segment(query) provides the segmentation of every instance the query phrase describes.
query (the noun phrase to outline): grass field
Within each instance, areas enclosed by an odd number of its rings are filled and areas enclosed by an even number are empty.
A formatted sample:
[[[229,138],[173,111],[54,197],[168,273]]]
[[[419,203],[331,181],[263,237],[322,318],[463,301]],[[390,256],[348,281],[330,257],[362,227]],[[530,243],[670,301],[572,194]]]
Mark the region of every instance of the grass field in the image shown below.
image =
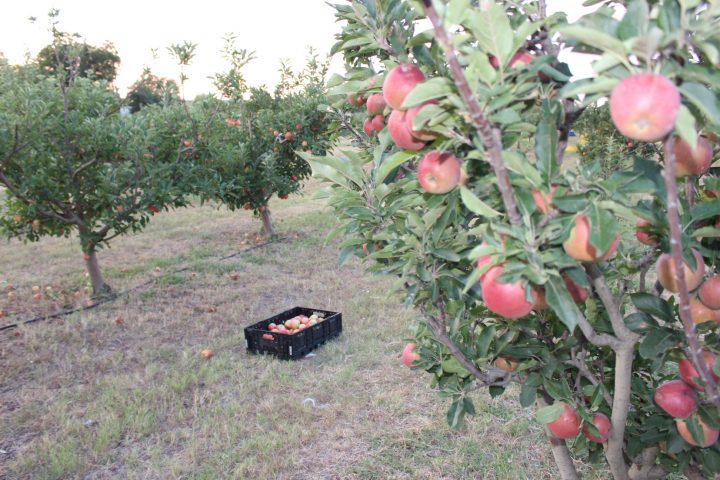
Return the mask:
[[[367,275],[358,259],[338,268],[336,244],[324,245],[324,236],[335,223],[333,215],[308,196],[270,204],[282,241],[257,247],[260,222],[251,215],[204,206],[158,215],[145,232],[117,240],[111,249],[100,253],[100,261],[115,292],[141,285],[115,301],[84,312],[0,332],[0,479],[120,478],[141,479],[189,478],[198,479],[555,479],[557,475],[548,445],[530,410],[520,409],[513,392],[496,400],[481,392],[474,398],[478,412],[461,432],[448,429],[445,418],[447,404],[428,386],[429,376],[403,367],[398,358],[406,337],[412,336],[413,315],[387,294],[390,280]],[[0,326],[86,302],[83,263],[77,240],[49,239],[36,244],[0,243],[0,307],[11,315],[0,319]],[[291,363],[245,353],[243,327],[297,304],[343,312],[344,334],[316,351],[316,356]],[[11,301],[5,292],[8,282],[15,286],[17,298]],[[34,300],[32,287],[41,286],[43,300]],[[209,348],[216,354],[208,362],[199,352]],[[221,257],[253,247],[225,261]]]

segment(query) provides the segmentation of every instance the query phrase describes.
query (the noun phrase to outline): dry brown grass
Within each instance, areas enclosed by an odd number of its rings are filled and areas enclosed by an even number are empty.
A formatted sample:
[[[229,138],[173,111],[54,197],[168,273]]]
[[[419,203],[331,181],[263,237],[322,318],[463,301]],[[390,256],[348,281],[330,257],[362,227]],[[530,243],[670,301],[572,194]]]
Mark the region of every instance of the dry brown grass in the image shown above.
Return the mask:
[[[390,281],[365,274],[359,260],[338,268],[336,246],[323,247],[323,238],[335,220],[319,203],[307,198],[271,204],[278,229],[287,239],[220,262],[219,257],[251,246],[260,223],[247,213],[199,207],[159,215],[144,233],[119,240],[99,258],[113,287],[119,292],[158,276],[155,281],[97,309],[0,333],[0,478],[162,479],[166,478],[293,479],[435,479],[556,478],[549,450],[529,412],[521,410],[511,394],[495,400],[482,393],[475,397],[478,413],[463,431],[451,431],[445,423],[446,404],[427,386],[428,376],[405,368],[397,358],[406,337],[410,336],[414,316],[386,294]],[[71,293],[86,285],[81,256],[75,240],[45,240],[33,246],[12,242],[0,246],[0,280],[16,285],[18,300],[0,299],[0,308],[20,314],[0,320],[1,324],[61,308],[63,302],[31,300],[33,284]],[[316,356],[292,363],[245,353],[243,327],[295,305],[343,311],[344,334],[318,350]],[[199,354],[207,347],[216,353],[209,362]]]

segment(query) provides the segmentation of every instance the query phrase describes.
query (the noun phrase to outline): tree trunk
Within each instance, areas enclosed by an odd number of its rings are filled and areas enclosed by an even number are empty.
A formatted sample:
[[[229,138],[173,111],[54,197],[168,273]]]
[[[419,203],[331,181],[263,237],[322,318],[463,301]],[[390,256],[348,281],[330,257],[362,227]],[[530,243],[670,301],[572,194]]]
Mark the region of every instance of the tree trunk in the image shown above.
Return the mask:
[[[274,229],[271,221],[269,208],[268,210],[267,206],[260,211],[260,215],[263,223],[263,227],[266,233],[271,240],[277,238],[277,234]]]
[[[109,294],[112,290],[110,286],[105,281],[102,275],[97,258],[95,247],[91,246],[84,253],[85,264],[91,280],[93,291],[93,296],[94,298]]]
[[[605,455],[615,480],[629,480],[628,466],[625,461],[624,450],[624,437],[625,427],[630,406],[631,394],[632,366],[634,354],[634,343],[626,343],[616,351],[614,399],[612,408],[610,437],[606,448]]]

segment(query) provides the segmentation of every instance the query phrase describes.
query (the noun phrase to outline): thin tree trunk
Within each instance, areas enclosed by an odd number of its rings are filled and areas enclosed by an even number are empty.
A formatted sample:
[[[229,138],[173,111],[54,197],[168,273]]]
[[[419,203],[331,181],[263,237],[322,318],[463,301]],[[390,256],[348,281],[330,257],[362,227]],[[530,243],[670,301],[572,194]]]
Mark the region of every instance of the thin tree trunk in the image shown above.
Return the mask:
[[[273,239],[277,238],[277,234],[274,229],[272,224],[269,210],[266,205],[266,207],[260,211],[260,215],[262,220],[264,229],[269,238]]]
[[[626,421],[630,406],[632,371],[634,352],[634,342],[628,342],[616,351],[614,399],[611,418],[611,429],[605,455],[615,480],[629,480],[628,466],[625,461],[624,450],[624,437]]]
[[[93,297],[99,297],[111,293],[112,289],[105,281],[102,275],[97,258],[95,247],[93,246],[84,252],[84,258],[87,270],[91,280],[93,291]]]

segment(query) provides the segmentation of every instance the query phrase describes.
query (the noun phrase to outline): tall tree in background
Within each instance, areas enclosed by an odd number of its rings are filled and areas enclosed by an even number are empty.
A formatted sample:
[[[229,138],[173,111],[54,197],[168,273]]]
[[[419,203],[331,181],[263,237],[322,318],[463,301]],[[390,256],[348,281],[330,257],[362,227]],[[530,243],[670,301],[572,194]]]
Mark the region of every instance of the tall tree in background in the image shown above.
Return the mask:
[[[57,46],[49,45],[43,48],[37,55],[37,62],[44,72],[54,75],[58,73],[59,65],[63,68],[66,73],[70,72],[72,66],[77,66],[72,69],[77,76],[105,80],[109,82],[113,81],[117,74],[117,67],[120,62],[120,58],[113,44],[107,41],[99,47],[88,44],[80,40],[79,34],[71,34],[63,32],[56,32]]]
[[[140,78],[130,88],[126,97],[126,101],[131,108],[133,114],[148,105],[156,104],[175,100],[179,100],[179,89],[177,83],[173,80],[159,77],[153,74],[150,68],[145,68]]]

